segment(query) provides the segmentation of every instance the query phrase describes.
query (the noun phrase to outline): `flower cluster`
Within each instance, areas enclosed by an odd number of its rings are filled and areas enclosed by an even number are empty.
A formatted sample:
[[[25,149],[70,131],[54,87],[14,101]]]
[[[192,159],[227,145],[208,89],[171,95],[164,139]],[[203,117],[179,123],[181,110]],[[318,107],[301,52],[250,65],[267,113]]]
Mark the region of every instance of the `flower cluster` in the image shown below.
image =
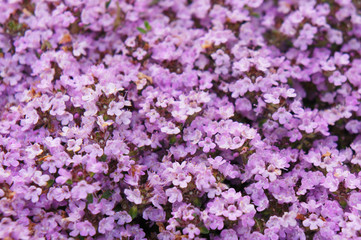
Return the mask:
[[[341,239],[359,239],[361,235],[361,6],[360,1],[342,0],[128,0],[11,0],[0,4],[0,239],[220,239]]]

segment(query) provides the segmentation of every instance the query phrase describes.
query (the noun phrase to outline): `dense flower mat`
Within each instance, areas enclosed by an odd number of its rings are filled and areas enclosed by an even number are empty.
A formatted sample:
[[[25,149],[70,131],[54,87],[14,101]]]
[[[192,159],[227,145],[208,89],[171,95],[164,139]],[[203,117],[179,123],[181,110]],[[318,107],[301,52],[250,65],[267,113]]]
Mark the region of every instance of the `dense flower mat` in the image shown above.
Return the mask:
[[[188,0],[2,0],[0,4],[0,99],[1,111],[0,134],[0,239],[273,239],[361,239],[361,106],[361,2],[357,0]]]

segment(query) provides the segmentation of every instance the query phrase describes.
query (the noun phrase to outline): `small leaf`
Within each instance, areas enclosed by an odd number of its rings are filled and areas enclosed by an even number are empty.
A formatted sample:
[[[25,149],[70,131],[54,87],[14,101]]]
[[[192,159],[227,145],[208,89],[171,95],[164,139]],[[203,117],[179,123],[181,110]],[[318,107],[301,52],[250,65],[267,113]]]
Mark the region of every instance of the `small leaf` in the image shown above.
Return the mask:
[[[144,29],[139,27],[137,27],[137,30],[142,33],[144,34],[148,32]]]
[[[199,229],[201,234],[208,234],[209,232],[209,230],[204,226],[200,226]]]
[[[152,6],[157,4],[161,1],[159,0],[153,0],[150,4],[150,6]]]
[[[145,27],[149,32],[152,28],[147,20],[146,22],[145,20],[144,25]]]
[[[51,179],[47,181],[47,188],[49,188],[53,185],[55,181]]]
[[[66,184],[71,185],[73,184],[73,181],[70,179],[69,178],[66,182]]]
[[[43,51],[52,49],[52,46],[50,42],[46,40],[42,43],[41,48],[42,52]]]
[[[92,177],[96,174],[94,172],[90,172],[89,175],[91,177]]]
[[[107,156],[108,155],[104,154],[100,157],[99,161],[104,162],[106,162],[107,158]]]
[[[260,15],[259,14],[255,12],[251,12],[250,15],[256,17],[256,18],[260,18]]]
[[[105,114],[104,116],[103,114],[103,118],[105,122],[106,121],[109,120],[109,116]]]
[[[176,136],[172,136],[169,141],[169,144],[174,145],[172,144],[176,143],[177,139]]]
[[[136,217],[138,213],[138,211],[137,206],[133,206],[129,211],[129,215],[133,218],[132,219],[136,218]]]
[[[344,199],[340,199],[339,203],[341,206],[341,207],[345,209],[347,206],[348,205],[346,200]]]
[[[107,1],[105,5],[106,9],[108,8],[111,2],[111,0],[110,0],[108,1]]]
[[[88,194],[86,198],[87,202],[89,203],[93,203],[93,195],[92,194]]]
[[[198,207],[201,207],[202,204],[199,198],[194,198],[193,200],[193,204]]]
[[[102,195],[101,198],[109,199],[112,195],[112,192],[110,190],[106,190]]]

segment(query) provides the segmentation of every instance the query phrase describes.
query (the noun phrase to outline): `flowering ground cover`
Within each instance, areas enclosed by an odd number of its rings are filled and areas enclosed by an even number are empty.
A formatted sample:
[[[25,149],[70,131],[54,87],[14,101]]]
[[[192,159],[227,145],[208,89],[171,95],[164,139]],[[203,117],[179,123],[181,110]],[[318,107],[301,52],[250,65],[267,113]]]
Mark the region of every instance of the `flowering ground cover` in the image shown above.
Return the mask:
[[[276,239],[361,239],[361,10],[361,2],[356,0],[73,0],[0,0],[0,239],[220,239],[250,239],[255,240]]]

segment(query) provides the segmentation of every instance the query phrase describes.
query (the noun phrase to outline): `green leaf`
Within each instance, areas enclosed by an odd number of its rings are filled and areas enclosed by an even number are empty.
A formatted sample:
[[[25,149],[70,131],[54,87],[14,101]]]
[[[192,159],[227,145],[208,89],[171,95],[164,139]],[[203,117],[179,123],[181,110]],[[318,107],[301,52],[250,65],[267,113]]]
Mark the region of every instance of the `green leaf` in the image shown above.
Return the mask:
[[[43,51],[52,49],[52,46],[50,42],[46,40],[42,43],[41,48],[42,52]]]
[[[94,172],[90,172],[89,175],[91,177],[92,177],[96,174]]]
[[[148,32],[144,29],[139,27],[137,27],[137,30],[142,33],[144,34]]]
[[[112,192],[110,190],[106,190],[102,195],[101,198],[109,199],[112,195]]]
[[[348,205],[346,200],[345,199],[341,199],[340,198],[339,203],[341,206],[341,207],[345,209],[347,206]]]
[[[106,9],[108,8],[111,2],[111,0],[110,0],[108,1],[107,1],[105,5]]]
[[[259,14],[255,12],[251,12],[250,15],[256,17],[256,18],[260,18],[260,15]]]
[[[66,182],[66,184],[71,185],[73,184],[73,181],[70,179],[69,178]]]
[[[92,194],[88,194],[86,198],[87,202],[89,203],[93,203],[93,195]]]
[[[208,234],[209,232],[209,230],[204,226],[200,226],[199,229],[201,234]]]
[[[104,121],[105,121],[109,120],[109,116],[105,114],[103,116]]]
[[[176,136],[172,136],[169,141],[169,144],[174,145],[172,144],[176,143],[177,139]]]
[[[150,4],[150,6],[152,6],[157,4],[161,1],[159,0],[153,0]]]
[[[47,188],[49,188],[53,185],[55,181],[51,179],[47,181]]]
[[[199,198],[194,198],[193,200],[193,204],[198,207],[201,207],[202,204]]]
[[[133,218],[132,219],[136,218],[136,217],[138,213],[138,211],[137,206],[133,206],[129,211],[129,215]]]
[[[259,127],[261,127],[265,124],[263,123],[266,123],[268,119],[266,118],[261,119],[259,121],[259,125],[258,123]]]
[[[147,20],[146,22],[145,20],[144,25],[145,27],[149,32],[152,28]]]
[[[100,157],[99,161],[104,162],[106,162],[107,158],[107,156],[108,155],[104,154]]]

